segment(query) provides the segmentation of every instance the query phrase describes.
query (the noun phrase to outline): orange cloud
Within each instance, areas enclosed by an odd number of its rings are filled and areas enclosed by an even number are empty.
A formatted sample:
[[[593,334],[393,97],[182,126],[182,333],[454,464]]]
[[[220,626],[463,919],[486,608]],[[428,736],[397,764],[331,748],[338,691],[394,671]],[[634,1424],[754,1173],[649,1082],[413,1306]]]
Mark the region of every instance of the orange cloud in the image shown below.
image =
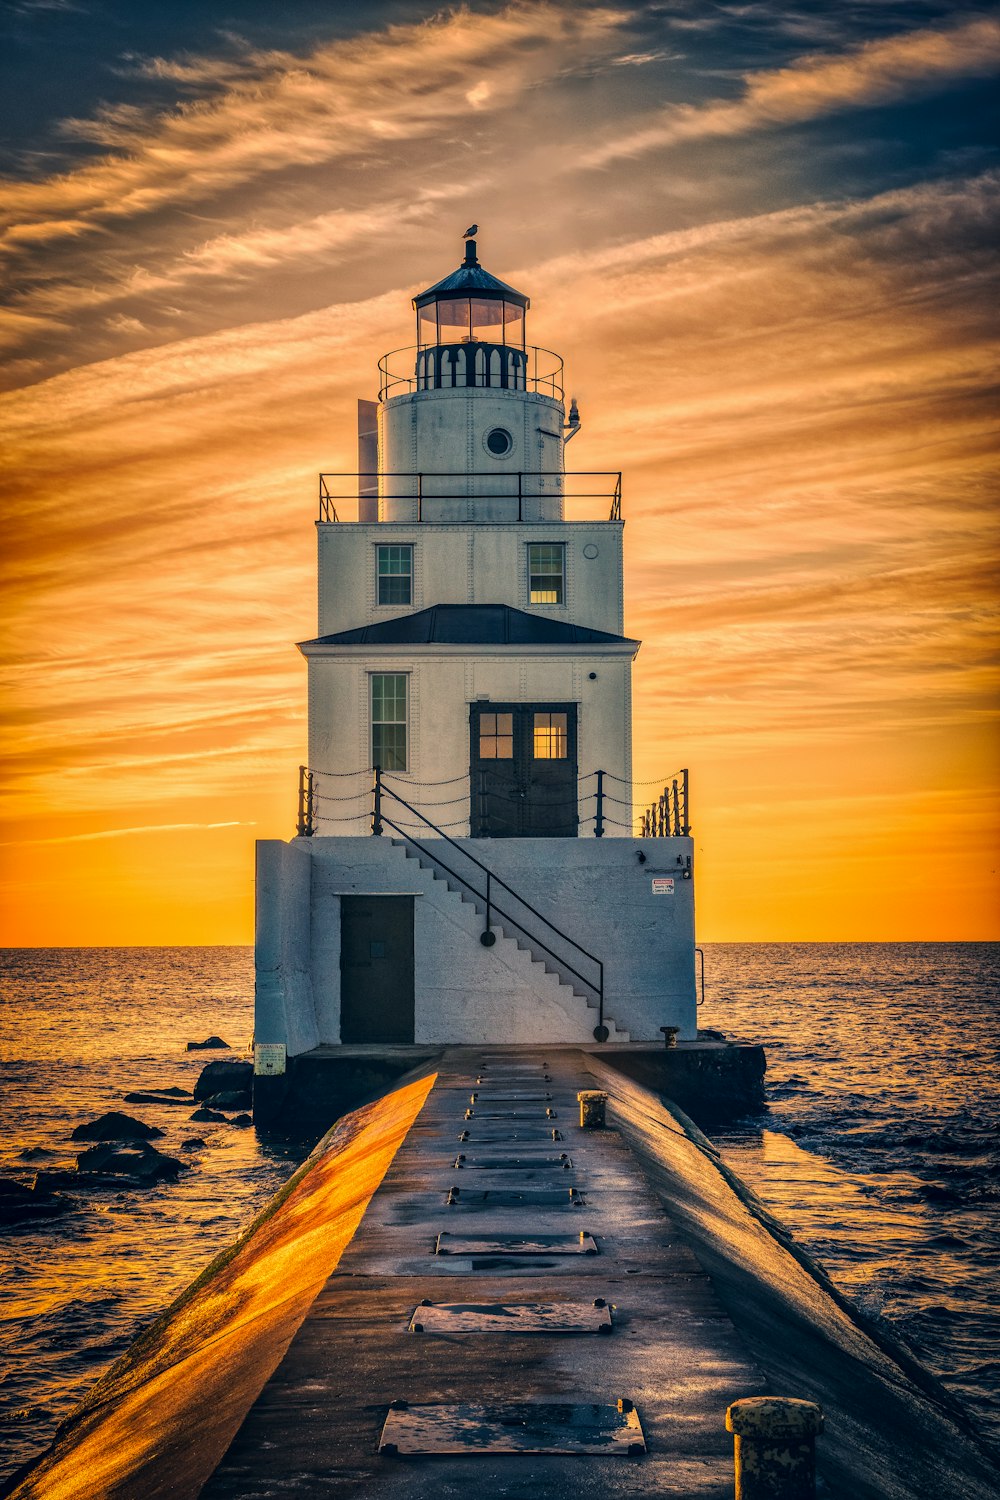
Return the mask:
[[[945,86],[963,77],[989,77],[1000,64],[1000,22],[992,17],[977,17],[948,28],[911,31],[864,44],[838,56],[809,55],[784,68],[745,75],[744,96],[733,102],[668,106],[653,123],[637,128],[589,153],[588,163],[595,165],[700,138],[736,136],[746,132],[808,121],[837,111],[882,104]]]

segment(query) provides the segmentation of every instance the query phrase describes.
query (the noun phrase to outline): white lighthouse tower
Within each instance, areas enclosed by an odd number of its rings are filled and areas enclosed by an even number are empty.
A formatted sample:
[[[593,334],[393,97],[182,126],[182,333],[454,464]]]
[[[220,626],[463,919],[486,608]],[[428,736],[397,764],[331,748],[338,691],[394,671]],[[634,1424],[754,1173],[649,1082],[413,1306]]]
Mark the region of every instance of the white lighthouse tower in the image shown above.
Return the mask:
[[[662,1042],[663,1027],[696,1036],[692,855],[685,775],[673,776],[636,833],[631,803],[631,665],[640,644],[623,633],[621,475],[567,472],[564,450],[581,425],[574,402],[565,413],[562,360],[527,343],[528,297],[481,267],[474,238],[457,270],[415,298],[416,345],[381,359],[378,403],[359,402],[359,474],[320,476],[318,635],[300,646],[309,671],[309,766],[303,769],[298,837],[258,844],[256,1043],[260,1070],[331,1048],[449,1044]]]

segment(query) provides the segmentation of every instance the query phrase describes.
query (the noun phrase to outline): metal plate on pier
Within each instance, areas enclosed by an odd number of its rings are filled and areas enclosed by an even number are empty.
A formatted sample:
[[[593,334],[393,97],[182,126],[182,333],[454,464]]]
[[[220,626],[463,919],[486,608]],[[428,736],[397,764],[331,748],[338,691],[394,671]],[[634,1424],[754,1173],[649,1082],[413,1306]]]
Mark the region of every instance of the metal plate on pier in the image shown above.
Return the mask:
[[[533,1124],[523,1124],[513,1128],[505,1127],[497,1121],[485,1121],[470,1122],[470,1127],[462,1131],[459,1137],[460,1142],[517,1143],[548,1142],[561,1140],[562,1136],[558,1129],[549,1127],[542,1119]]]
[[[599,1249],[592,1236],[585,1231],[563,1234],[469,1236],[443,1231],[436,1237],[435,1254],[462,1256],[515,1256],[597,1254]]]
[[[416,1307],[408,1326],[408,1332],[435,1335],[496,1333],[518,1335],[535,1333],[570,1334],[610,1333],[612,1328],[611,1314],[605,1299],[599,1298],[591,1302],[559,1303],[430,1304]]]
[[[476,1085],[501,1087],[530,1087],[549,1083],[553,1081],[551,1074],[547,1072],[537,1073],[518,1072],[506,1073],[491,1072],[481,1072],[475,1079]]]
[[[486,1210],[493,1208],[532,1206],[576,1207],[585,1204],[584,1194],[574,1186],[564,1186],[557,1188],[529,1188],[513,1187],[485,1188],[463,1187],[454,1186],[449,1190],[446,1201],[449,1206],[474,1210]]]
[[[493,1108],[489,1104],[485,1107],[476,1106],[468,1108],[465,1112],[465,1119],[516,1121],[556,1119],[556,1111],[551,1108],[544,1109],[539,1108],[527,1110]]]
[[[547,1104],[553,1097],[549,1094],[503,1094],[495,1089],[475,1089],[474,1094],[469,1094],[469,1104]]]
[[[647,1449],[639,1420],[631,1401],[623,1400],[616,1405],[581,1404],[562,1402],[514,1402],[500,1405],[460,1404],[407,1405],[399,1402],[388,1413],[380,1439],[379,1453],[396,1456],[446,1454],[572,1454],[622,1456],[643,1455]]]
[[[461,1153],[455,1159],[453,1165],[457,1168],[473,1170],[505,1170],[522,1172],[530,1177],[535,1171],[570,1170],[574,1164],[567,1153],[556,1156],[535,1157],[527,1156],[510,1156],[468,1155]]]

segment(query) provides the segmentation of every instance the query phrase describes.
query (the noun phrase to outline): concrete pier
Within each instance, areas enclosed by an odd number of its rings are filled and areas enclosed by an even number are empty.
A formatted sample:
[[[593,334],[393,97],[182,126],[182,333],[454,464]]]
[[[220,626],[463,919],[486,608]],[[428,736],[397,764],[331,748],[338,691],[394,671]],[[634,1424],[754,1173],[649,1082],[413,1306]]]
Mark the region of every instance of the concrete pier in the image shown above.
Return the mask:
[[[576,1092],[593,1084],[580,1052],[464,1049],[443,1057],[435,1087],[382,1184],[357,1234],[203,1494],[205,1500],[248,1500],[289,1491],[299,1496],[517,1496],[720,1496],[732,1493],[732,1441],[723,1427],[726,1408],[736,1397],[764,1393],[767,1384],[617,1130],[581,1130]],[[646,1454],[640,1458],[610,1445],[602,1456],[559,1453],[497,1455],[467,1449],[411,1459],[380,1454],[380,1437],[392,1403],[405,1400],[411,1413],[424,1406],[469,1405],[493,1407],[500,1437],[506,1408],[578,1405],[616,1408],[620,1399],[636,1407]],[[427,1315],[454,1305],[507,1310],[512,1332],[449,1328],[444,1317],[439,1335]],[[539,1330],[527,1332],[516,1308],[552,1308]],[[559,1311],[567,1323],[590,1314],[585,1331],[558,1332]],[[594,1300],[607,1304],[612,1332],[602,1337]],[[581,1233],[591,1237],[598,1253],[579,1253]],[[425,1332],[407,1332],[415,1315]]]
[[[683,1500],[730,1500],[734,1493],[733,1446],[725,1415],[735,1402],[766,1396],[816,1403],[825,1418],[817,1446],[818,1494],[869,1500],[992,1500],[995,1471],[960,1410],[934,1380],[880,1325],[869,1324],[765,1211],[684,1114],[602,1057],[572,1048],[455,1049],[339,1122],[248,1234],[205,1273],[97,1386],[45,1455],[6,1490],[21,1500],[259,1500],[351,1496],[452,1500],[474,1495],[522,1500],[653,1495]],[[577,1094],[595,1088],[607,1094],[607,1128],[582,1128]]]

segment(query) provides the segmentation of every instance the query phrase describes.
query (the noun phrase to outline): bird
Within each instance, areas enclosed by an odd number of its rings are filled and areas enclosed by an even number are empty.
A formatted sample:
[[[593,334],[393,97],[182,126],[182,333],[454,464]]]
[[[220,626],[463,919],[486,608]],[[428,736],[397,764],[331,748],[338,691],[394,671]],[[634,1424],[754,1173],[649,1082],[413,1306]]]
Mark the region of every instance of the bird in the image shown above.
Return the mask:
[[[464,232],[463,238],[468,239],[474,236],[478,233],[478,224],[474,223]]]

